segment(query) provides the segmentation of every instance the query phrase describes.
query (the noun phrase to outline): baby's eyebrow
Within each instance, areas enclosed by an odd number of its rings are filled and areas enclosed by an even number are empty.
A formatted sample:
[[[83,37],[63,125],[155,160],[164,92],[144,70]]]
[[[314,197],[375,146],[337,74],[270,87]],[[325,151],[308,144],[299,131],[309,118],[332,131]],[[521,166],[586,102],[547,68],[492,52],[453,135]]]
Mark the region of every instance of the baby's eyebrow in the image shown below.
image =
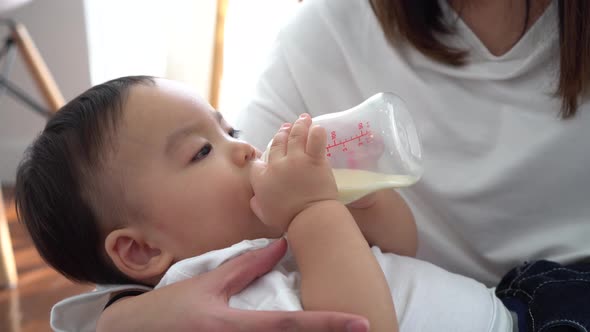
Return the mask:
[[[194,122],[177,130],[167,136],[165,149],[165,153],[169,154],[174,146],[178,143],[178,141],[192,133],[199,131],[201,124],[197,122]],[[215,119],[220,126],[224,118],[222,114],[217,111],[213,111]]]
[[[215,111],[213,112],[216,119],[219,124],[221,124],[224,119],[223,115],[219,111]]]

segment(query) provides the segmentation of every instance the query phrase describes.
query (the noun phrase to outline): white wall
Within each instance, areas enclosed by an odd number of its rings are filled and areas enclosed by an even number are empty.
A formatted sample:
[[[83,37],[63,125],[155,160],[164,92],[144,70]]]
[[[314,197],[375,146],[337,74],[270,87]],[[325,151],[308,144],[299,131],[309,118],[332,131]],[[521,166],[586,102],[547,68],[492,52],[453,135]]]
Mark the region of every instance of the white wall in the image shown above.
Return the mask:
[[[213,50],[215,39],[215,28],[217,8],[217,0],[167,0],[165,4],[174,6],[174,11],[168,13],[169,26],[167,27],[168,37],[167,44],[169,51],[167,56],[166,77],[180,81],[190,86],[193,90],[207,100],[210,94],[211,76],[213,57]]]
[[[163,2],[158,0],[132,1],[125,7],[113,0],[34,0],[28,4],[7,13],[0,13],[0,17],[10,17],[24,23],[53,75],[67,102],[91,86],[91,71],[96,75],[93,79],[95,85],[116,76],[136,74],[152,74],[182,81],[193,87],[195,91],[207,98],[209,93],[216,7],[216,0],[176,0]],[[7,95],[0,96],[0,181],[8,184],[13,183],[17,166],[25,149],[42,129],[46,119]],[[144,23],[153,25],[152,30],[139,38],[147,39],[156,47],[168,47],[165,68],[146,69],[129,65],[124,61],[132,61],[123,56],[121,48],[138,46],[137,39],[129,35],[135,31],[124,25],[135,20],[120,11],[138,2],[145,6],[162,6],[162,17],[157,18],[143,17]],[[41,103],[42,99],[21,59],[17,57],[9,78]],[[160,33],[153,34],[154,29],[164,29],[167,33],[165,42]],[[0,42],[8,30],[0,28]],[[137,9],[133,9],[131,15],[138,15]],[[117,7],[117,15],[113,12],[111,7]],[[88,22],[86,14],[94,15]],[[129,48],[126,52],[131,54],[134,49]],[[123,22],[116,21],[123,15]],[[108,6],[102,9],[101,4]]]
[[[85,0],[86,17],[90,58],[91,84],[98,84],[117,77],[129,75],[151,75],[180,81],[189,85],[196,92],[207,98],[209,94],[213,46],[214,42],[217,0]]]
[[[84,19],[83,0],[34,0],[29,3],[10,12],[0,13],[0,17],[11,17],[25,25],[53,75],[66,101],[71,99],[90,86],[86,32]],[[2,95],[0,99],[0,180],[4,183],[13,183],[16,168],[26,147],[43,128],[45,119],[8,95]],[[12,81],[26,91],[42,104],[43,100],[18,53],[9,77]],[[0,31],[0,37],[2,41],[8,30],[3,27]],[[1,69],[4,63],[0,63]]]
[[[219,109],[230,123],[235,123],[239,111],[247,105],[251,97],[257,78],[264,68],[276,36],[280,29],[296,11],[300,5],[299,0],[254,0],[240,1],[230,1],[226,17],[224,47],[224,58],[223,75],[221,86]]]

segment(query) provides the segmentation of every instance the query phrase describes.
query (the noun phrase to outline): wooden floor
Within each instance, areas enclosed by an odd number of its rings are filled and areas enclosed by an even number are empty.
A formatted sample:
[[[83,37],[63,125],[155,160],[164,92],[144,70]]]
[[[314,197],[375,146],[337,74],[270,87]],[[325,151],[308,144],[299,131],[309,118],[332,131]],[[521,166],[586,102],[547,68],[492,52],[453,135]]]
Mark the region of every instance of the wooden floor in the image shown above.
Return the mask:
[[[92,286],[75,284],[60,275],[45,264],[40,257],[33,246],[30,239],[23,226],[17,222],[14,207],[12,190],[5,187],[3,191],[7,216],[14,250],[18,273],[18,287],[14,289],[0,289],[0,332],[34,332],[51,331],[49,325],[49,313],[53,304],[65,297],[92,289]]]

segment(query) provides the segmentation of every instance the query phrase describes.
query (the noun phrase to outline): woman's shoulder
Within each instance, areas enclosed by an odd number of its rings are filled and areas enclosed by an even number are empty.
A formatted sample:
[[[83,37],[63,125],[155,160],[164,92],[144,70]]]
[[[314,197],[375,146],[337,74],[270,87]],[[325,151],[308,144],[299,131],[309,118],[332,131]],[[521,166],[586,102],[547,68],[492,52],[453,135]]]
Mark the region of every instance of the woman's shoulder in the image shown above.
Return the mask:
[[[365,26],[365,21],[373,16],[372,10],[370,4],[370,0],[305,0],[290,19],[284,26],[282,33],[293,35],[306,36],[318,38],[324,33],[343,35],[347,35],[361,27]]]
[[[299,64],[306,68],[322,68],[324,73],[339,72],[346,69],[346,64],[351,54],[364,51],[359,50],[359,46],[364,50],[374,48],[375,33],[382,33],[370,6],[369,0],[305,0],[279,32],[275,44],[275,52],[279,52],[292,69],[297,68]],[[301,75],[306,71],[302,69],[296,74]]]

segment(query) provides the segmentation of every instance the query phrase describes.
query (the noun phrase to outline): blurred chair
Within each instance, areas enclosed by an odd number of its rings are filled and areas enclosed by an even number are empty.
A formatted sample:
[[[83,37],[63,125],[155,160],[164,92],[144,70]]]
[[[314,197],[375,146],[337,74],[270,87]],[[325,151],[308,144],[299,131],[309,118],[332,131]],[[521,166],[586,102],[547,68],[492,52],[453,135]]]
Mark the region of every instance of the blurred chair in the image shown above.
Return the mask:
[[[7,220],[5,213],[1,190],[0,193],[0,289],[7,288],[14,288],[17,284],[17,273],[13,250]]]
[[[16,22],[8,17],[6,12],[11,10],[30,1],[31,0],[0,0],[0,25],[8,27],[9,32],[0,51],[0,61],[4,61],[4,65],[0,74],[0,98],[4,93],[9,93],[22,102],[26,104],[34,110],[47,116],[56,111],[64,104],[64,99],[45,63],[24,25]],[[19,51],[28,69],[43,97],[47,106],[42,106],[38,103],[25,92],[17,86],[8,80],[7,76],[11,68],[17,50]]]
[[[60,108],[64,103],[64,99],[45,63],[24,25],[10,19],[10,11],[31,1],[29,0],[0,0],[0,26],[4,26],[8,29],[8,33],[0,50],[0,61],[3,65],[0,71],[0,98],[8,94],[25,104],[33,110],[47,117]],[[0,189],[0,288],[13,287],[17,286],[17,276],[13,250]],[[41,105],[20,88],[7,78],[17,51],[22,57],[26,66],[42,96],[45,102],[46,106]]]

